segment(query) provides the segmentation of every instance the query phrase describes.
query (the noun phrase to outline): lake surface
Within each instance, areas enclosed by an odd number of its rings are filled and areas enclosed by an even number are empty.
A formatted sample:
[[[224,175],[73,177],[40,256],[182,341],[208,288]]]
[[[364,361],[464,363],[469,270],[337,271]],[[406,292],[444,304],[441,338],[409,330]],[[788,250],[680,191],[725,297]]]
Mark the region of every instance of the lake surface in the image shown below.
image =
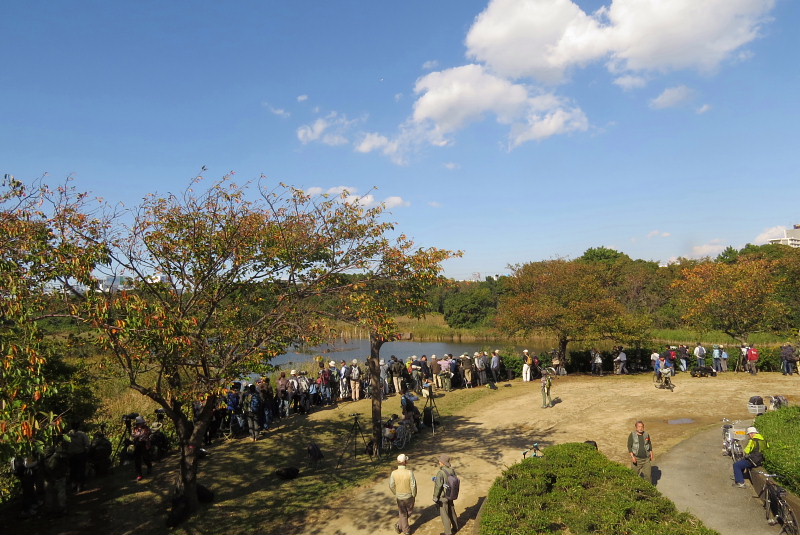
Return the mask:
[[[393,354],[403,361],[413,355],[441,356],[446,353],[452,353],[455,357],[467,352],[470,356],[476,351],[492,351],[498,348],[504,356],[513,346],[515,354],[521,354],[523,349],[528,349],[531,353],[536,354],[551,349],[543,347],[513,345],[497,343],[493,345],[486,342],[465,343],[449,342],[433,342],[397,341],[384,343],[380,351],[380,358],[388,361]],[[295,364],[311,363],[315,356],[321,355],[325,357],[326,361],[333,360],[338,363],[343,359],[349,364],[352,359],[364,360],[369,356],[370,350],[369,339],[358,339],[338,342],[313,348],[303,351],[288,352],[273,359],[271,363],[284,369]]]

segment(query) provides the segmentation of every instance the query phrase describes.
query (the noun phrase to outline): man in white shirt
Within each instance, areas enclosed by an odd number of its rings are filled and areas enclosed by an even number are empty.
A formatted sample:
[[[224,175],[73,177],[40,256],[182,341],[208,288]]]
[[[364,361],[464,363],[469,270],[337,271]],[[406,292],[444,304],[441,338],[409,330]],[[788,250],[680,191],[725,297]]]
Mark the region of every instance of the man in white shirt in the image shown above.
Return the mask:
[[[409,515],[413,513],[417,488],[413,470],[407,469],[408,456],[401,454],[397,458],[398,468],[391,473],[389,483],[390,489],[395,496],[398,508],[398,521],[395,525],[395,531],[398,533],[410,534],[410,526],[408,521]]]

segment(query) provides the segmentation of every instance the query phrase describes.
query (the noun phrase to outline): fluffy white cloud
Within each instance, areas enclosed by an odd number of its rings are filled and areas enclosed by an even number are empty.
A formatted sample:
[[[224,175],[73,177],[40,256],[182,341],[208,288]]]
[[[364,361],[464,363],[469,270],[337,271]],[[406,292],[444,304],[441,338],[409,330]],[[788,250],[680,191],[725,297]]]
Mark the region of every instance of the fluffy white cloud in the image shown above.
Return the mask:
[[[647,79],[642,76],[628,74],[626,75],[620,76],[614,79],[614,84],[619,86],[626,90],[638,89],[644,87],[647,83]]]
[[[312,124],[300,126],[297,130],[297,136],[301,143],[306,144],[316,141],[332,146],[344,145],[350,143],[347,133],[356,122],[348,120],[346,116],[332,112],[326,117],[316,119]]]
[[[686,104],[694,98],[695,92],[691,89],[683,85],[666,89],[657,97],[651,100],[650,106],[655,109],[660,109],[676,107]]]
[[[449,170],[456,170],[460,168],[460,166],[456,163],[452,162],[448,162],[442,165]]]
[[[671,236],[671,233],[658,230],[653,230],[646,235],[647,238],[650,239],[657,237],[667,237]]]
[[[788,228],[784,226],[776,226],[765,230],[761,233],[754,239],[754,243],[758,245],[768,243],[772,239],[776,239],[785,237],[785,232]]]
[[[612,76],[613,83],[625,90],[640,89],[663,73],[688,69],[710,74],[725,62],[746,60],[750,53],[744,48],[758,37],[777,0],[614,0],[594,12],[588,13],[572,0],[490,0],[485,10],[477,16],[466,37],[466,55],[470,64],[428,73],[417,80],[414,90],[417,96],[411,117],[401,125],[397,135],[365,134],[355,147],[360,152],[380,151],[397,163],[405,163],[407,154],[425,144],[444,146],[452,143],[450,136],[457,131],[488,117],[509,126],[508,147],[512,149],[526,142],[589,129],[590,121],[577,103],[553,93],[552,85],[565,83],[574,69],[602,62]],[[688,104],[695,93],[684,85],[667,89],[649,103],[659,109]],[[316,134],[312,124],[304,134],[305,139]],[[425,70],[437,68],[434,61],[423,64]],[[704,104],[696,113],[704,113],[711,108]]]
[[[692,252],[691,257],[696,258],[707,257],[707,256],[711,257],[719,255],[726,247],[721,241],[720,239],[714,239],[708,243],[692,247]]]
[[[390,196],[380,203],[373,194],[359,195],[357,188],[348,186],[340,185],[325,189],[321,187],[311,187],[305,190],[305,193],[311,196],[328,195],[334,197],[344,195],[344,202],[351,204],[358,204],[367,208],[376,206],[381,203],[388,209],[400,206],[409,206],[412,204],[399,196]]]
[[[716,70],[721,63],[735,56],[738,50],[758,37],[761,26],[768,21],[768,14],[775,4],[775,0],[673,0],[665,1],[645,0],[613,0],[609,7],[600,10],[597,14],[608,21],[607,43],[612,54],[612,68],[635,71],[650,71],[663,72],[686,69],[708,72]]]
[[[410,206],[410,203],[399,196],[391,196],[386,198],[383,202],[384,206],[389,209],[396,207],[401,206],[405,207]]]
[[[583,64],[602,57],[609,51],[604,36],[605,30],[597,19],[587,14],[578,6],[569,0],[492,0],[484,12],[477,17],[466,38],[467,57],[486,64],[492,71],[510,78],[530,77],[545,83],[559,83],[565,80],[567,71],[571,66]]]
[[[431,60],[424,62],[422,66],[422,69],[427,71],[432,70],[438,68],[439,64],[440,63],[436,60]]]
[[[417,81],[415,88],[416,94],[421,94],[414,106],[413,120],[417,122],[432,121],[441,135],[457,130],[478,119],[487,112],[494,112],[500,122],[508,123],[520,113],[528,98],[528,93],[525,87],[486,72],[482,66],[473,64],[428,74]]]
[[[703,105],[699,107],[696,111],[697,114],[704,114],[711,110],[711,105],[707,104],[703,104]]]
[[[429,138],[434,143],[447,144],[446,135],[482,118],[487,114],[493,114],[499,123],[512,125],[508,146],[512,148],[532,139],[539,140],[554,135],[588,128],[588,120],[580,109],[569,104],[565,99],[549,93],[533,94],[530,88],[489,73],[481,65],[469,65],[429,74],[418,80],[415,90],[420,96],[415,104],[413,122],[430,125]]]
[[[569,0],[492,0],[487,7],[476,19],[467,36],[467,57],[484,63],[494,72],[510,78],[530,77],[545,83],[558,83],[566,81],[569,69],[603,59],[607,60],[611,72],[646,71],[663,72],[682,69],[694,69],[704,72],[713,71],[724,61],[741,53],[739,49],[758,37],[760,28],[767,20],[768,13],[774,6],[776,0],[672,0],[666,1],[644,0],[615,0],[591,15]]]
[[[300,102],[304,102],[308,100],[309,96],[304,94],[305,95],[300,95],[297,97],[297,101]]]

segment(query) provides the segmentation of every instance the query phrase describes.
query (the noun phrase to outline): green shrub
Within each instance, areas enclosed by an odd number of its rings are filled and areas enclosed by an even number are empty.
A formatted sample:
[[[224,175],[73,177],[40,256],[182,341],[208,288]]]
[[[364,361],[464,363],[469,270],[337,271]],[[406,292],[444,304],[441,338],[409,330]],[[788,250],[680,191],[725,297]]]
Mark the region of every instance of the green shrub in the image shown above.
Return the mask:
[[[800,449],[800,406],[791,406],[768,412],[756,418],[755,424],[768,443],[768,447],[765,453],[765,469],[771,473],[776,473],[780,475],[779,481],[793,493],[800,494],[800,459],[797,454]]]
[[[488,493],[481,521],[480,535],[510,535],[564,533],[635,534],[641,535],[658,534],[692,535],[717,533],[701,525],[700,521],[687,513],[678,512],[674,504],[660,494],[654,486],[644,481],[629,469],[606,458],[590,445],[579,443],[573,443],[549,447],[542,458],[530,458],[508,469],[497,479]]]

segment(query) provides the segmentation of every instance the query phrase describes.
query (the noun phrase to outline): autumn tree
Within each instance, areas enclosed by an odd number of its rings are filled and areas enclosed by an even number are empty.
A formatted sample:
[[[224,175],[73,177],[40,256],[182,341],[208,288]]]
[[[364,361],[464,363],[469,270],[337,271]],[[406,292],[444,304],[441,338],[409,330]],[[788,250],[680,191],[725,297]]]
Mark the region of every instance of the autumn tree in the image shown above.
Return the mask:
[[[93,413],[95,400],[90,389],[78,382],[80,369],[64,359],[72,344],[68,339],[48,335],[44,325],[54,316],[58,301],[56,294],[63,288],[56,282],[68,278],[74,283],[89,281],[95,264],[106,259],[106,249],[95,240],[103,231],[100,222],[87,216],[86,196],[76,194],[68,184],[54,190],[39,182],[28,185],[7,175],[0,189],[0,357],[0,462],[14,455],[30,455],[43,452],[50,444],[52,435],[61,432],[64,420],[83,420]],[[82,234],[74,234],[69,229],[76,226],[82,227]]]
[[[676,299],[684,320],[692,326],[702,331],[719,330],[745,345],[752,333],[781,330],[785,325],[787,308],[776,296],[782,279],[775,274],[775,262],[767,259],[740,260],[735,263],[707,262],[683,270],[681,278],[674,283]]]
[[[619,339],[641,327],[638,323],[612,295],[602,280],[598,266],[593,263],[557,259],[512,266],[513,272],[508,282],[509,293],[501,301],[498,314],[498,326],[510,334],[525,335],[542,332],[555,336],[558,342],[558,351],[561,358],[567,358],[567,347],[570,342],[603,339],[601,338]]]
[[[63,276],[62,284],[74,298],[65,299],[67,314],[92,326],[104,341],[113,364],[124,372],[130,387],[160,405],[175,425],[180,449],[180,478],[191,509],[196,508],[197,452],[214,411],[228,382],[259,370],[291,343],[298,341],[314,344],[331,335],[331,319],[351,320],[369,328],[374,349],[369,368],[376,378],[379,345],[397,336],[389,311],[401,308],[413,314],[424,310],[424,293],[439,280],[440,262],[450,253],[433,249],[414,249],[413,242],[402,236],[393,242],[388,237],[394,226],[382,220],[383,207],[368,208],[346,196],[313,198],[301,191],[281,184],[270,188],[264,180],[253,186],[239,187],[227,177],[206,187],[199,176],[183,194],[149,195],[132,213],[104,219],[105,235],[94,237],[97,245],[107,251],[107,260],[95,266],[94,272],[112,282],[127,278],[131,287],[114,287],[99,292],[96,282],[83,293],[70,273]],[[85,221],[74,221],[73,235],[84,233]],[[380,396],[377,396],[377,423],[380,419]]]

